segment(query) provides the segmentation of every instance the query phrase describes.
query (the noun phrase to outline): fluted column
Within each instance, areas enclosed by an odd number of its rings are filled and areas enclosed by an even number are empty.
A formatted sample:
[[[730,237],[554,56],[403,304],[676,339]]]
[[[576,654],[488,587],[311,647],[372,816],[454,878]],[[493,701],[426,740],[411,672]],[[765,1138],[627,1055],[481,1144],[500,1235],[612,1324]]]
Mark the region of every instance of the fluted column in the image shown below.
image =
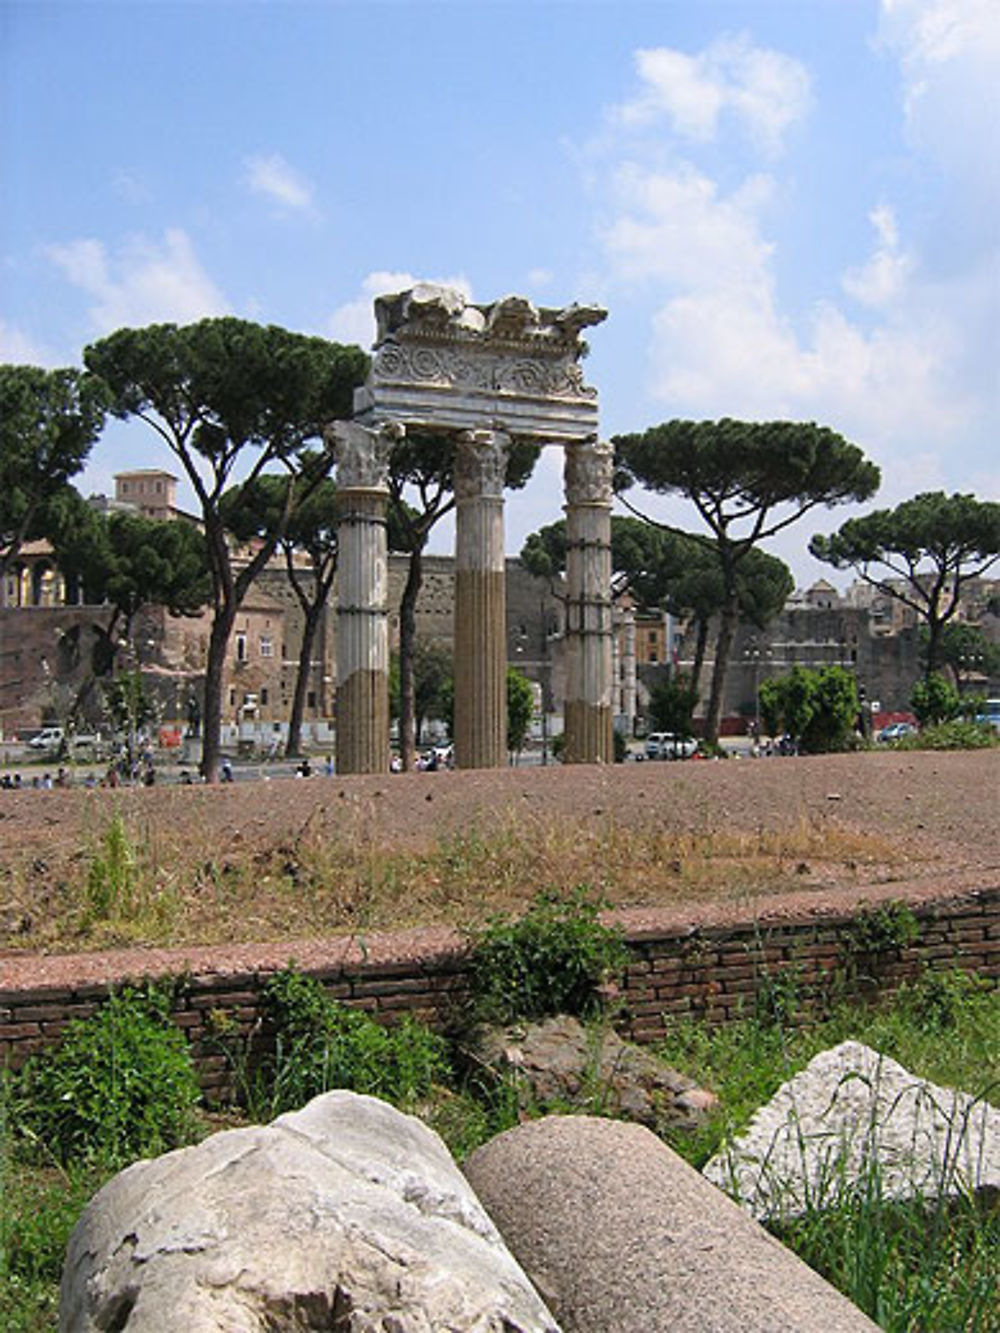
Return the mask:
[[[336,458],[338,555],[337,647],[337,711],[336,754],[337,772],[346,774],[383,773],[389,768],[389,711],[388,568],[386,522],[389,457],[393,443],[402,436],[403,428],[393,422],[371,429],[352,422],[336,422],[331,428]]]
[[[565,761],[579,763],[604,763],[613,761],[610,515],[612,499],[613,450],[610,444],[591,442],[566,446],[565,479],[567,526],[567,681],[565,711]]]
[[[456,765],[461,768],[500,767],[506,760],[506,586],[503,515],[503,492],[510,439],[505,433],[493,429],[463,432],[458,438],[455,465],[456,529],[454,663],[454,729]]]

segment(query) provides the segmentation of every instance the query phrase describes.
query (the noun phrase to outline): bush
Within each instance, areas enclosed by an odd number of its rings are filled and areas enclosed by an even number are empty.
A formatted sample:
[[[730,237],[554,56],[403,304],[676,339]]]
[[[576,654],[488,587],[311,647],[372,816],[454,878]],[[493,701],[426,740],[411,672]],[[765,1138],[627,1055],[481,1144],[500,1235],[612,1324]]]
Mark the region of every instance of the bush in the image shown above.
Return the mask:
[[[961,710],[961,700],[956,687],[937,672],[917,682],[911,696],[912,709],[921,725],[925,726],[948,722],[957,717]]]
[[[18,1133],[63,1163],[92,1161],[120,1165],[141,1156],[151,1156],[190,1140],[194,1129],[193,1111],[201,1096],[185,1038],[170,1020],[170,995],[165,989],[149,986],[142,990],[127,988],[110,996],[93,1016],[69,1023],[59,1048],[29,1061],[15,1083],[13,1117]]]
[[[620,975],[628,958],[620,933],[599,921],[600,903],[588,899],[582,889],[566,898],[549,891],[537,895],[527,913],[519,919],[495,916],[482,931],[472,933],[469,965],[470,987],[474,1017],[481,1021],[505,1023],[563,1013],[586,1016],[600,1008],[599,987]]]
[[[320,982],[289,968],[277,974],[265,985],[262,996],[265,1015],[274,1032],[274,1054],[262,1063],[256,1088],[251,1091],[271,1115],[300,1107],[316,1095],[339,1087],[380,1097],[397,1105],[410,1105],[429,1092],[434,1081],[448,1075],[445,1040],[408,1017],[392,1029],[383,1028],[366,1014],[332,1000]]]
[[[919,732],[902,737],[895,744],[895,748],[902,750],[968,750],[1000,747],[1000,738],[989,726],[960,719],[953,720],[927,725]]]

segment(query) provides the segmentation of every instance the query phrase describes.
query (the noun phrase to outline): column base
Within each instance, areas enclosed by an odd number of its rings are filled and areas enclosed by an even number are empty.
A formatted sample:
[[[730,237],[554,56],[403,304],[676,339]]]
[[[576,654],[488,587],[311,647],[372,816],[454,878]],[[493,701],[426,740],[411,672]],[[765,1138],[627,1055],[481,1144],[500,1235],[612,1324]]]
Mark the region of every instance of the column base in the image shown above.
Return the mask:
[[[597,764],[614,762],[612,708],[608,705],[595,705],[580,701],[565,701],[565,746],[563,762]]]
[[[363,670],[355,672],[337,688],[336,766],[338,774],[382,774],[388,771],[390,758],[388,702],[388,679],[385,672],[373,670]]]

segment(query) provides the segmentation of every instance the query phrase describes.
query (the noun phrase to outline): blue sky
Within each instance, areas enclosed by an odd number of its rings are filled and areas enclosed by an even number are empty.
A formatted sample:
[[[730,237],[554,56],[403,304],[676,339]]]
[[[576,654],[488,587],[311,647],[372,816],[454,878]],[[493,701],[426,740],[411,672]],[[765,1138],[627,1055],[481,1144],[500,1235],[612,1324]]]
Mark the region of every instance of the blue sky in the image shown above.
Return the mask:
[[[0,360],[76,364],[84,344],[118,327],[226,313],[369,345],[372,295],[423,279],[453,281],[480,302],[518,291],[545,305],[597,300],[610,309],[607,323],[591,331],[587,377],[600,391],[603,433],[636,430],[673,417],[819,420],[855,440],[884,470],[879,506],[934,488],[1000,497],[997,420],[1000,349],[1000,0],[405,0],[170,3],[4,0],[0,15]],[[152,432],[140,424],[111,426],[95,449],[80,488],[110,491],[112,472],[127,466],[175,466]],[[531,487],[507,501],[508,550],[561,513],[560,453],[547,450]],[[774,546],[804,583],[828,572],[803,553],[810,534],[839,525],[848,509],[812,515]],[[688,505],[658,501],[653,512],[696,527]]]

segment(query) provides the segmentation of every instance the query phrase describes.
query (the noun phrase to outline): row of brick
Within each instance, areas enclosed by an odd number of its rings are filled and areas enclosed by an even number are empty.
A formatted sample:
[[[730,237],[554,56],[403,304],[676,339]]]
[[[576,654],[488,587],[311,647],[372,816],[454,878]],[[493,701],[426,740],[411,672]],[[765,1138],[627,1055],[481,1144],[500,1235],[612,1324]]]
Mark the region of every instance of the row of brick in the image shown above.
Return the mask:
[[[673,1015],[688,1014],[719,1023],[751,1010],[764,992],[792,986],[803,1013],[835,996],[855,997],[890,991],[928,967],[952,967],[1000,980],[1000,891],[999,887],[911,907],[920,932],[909,943],[866,953],[858,948],[867,920],[854,917],[785,919],[773,925],[754,920],[718,927],[629,937],[630,960],[623,986],[620,1026],[625,1034],[640,1042],[657,1041]],[[253,972],[237,975],[187,975],[176,988],[174,1020],[186,1034],[205,1092],[217,1100],[233,1094],[234,1064],[226,1050],[248,1049],[261,1031],[260,991],[270,972]],[[467,985],[460,955],[311,970],[332,997],[370,1012],[381,1021],[391,1022],[405,1014],[436,1027],[447,1027],[461,1003]],[[91,1015],[107,993],[106,985],[86,985],[0,993],[0,1064],[18,1067],[30,1055],[56,1042],[69,1021]]]

